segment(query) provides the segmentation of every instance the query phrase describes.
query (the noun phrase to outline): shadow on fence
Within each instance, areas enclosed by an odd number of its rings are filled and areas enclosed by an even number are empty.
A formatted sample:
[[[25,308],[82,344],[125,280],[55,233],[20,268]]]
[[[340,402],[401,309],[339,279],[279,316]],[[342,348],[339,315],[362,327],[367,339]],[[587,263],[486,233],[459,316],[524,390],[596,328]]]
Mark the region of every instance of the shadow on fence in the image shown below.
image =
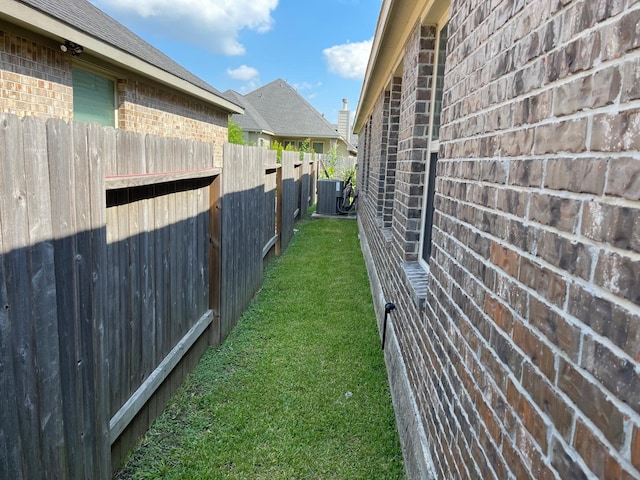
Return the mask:
[[[0,123],[0,392],[0,478],[78,478],[107,479],[161,410],[208,345],[219,343],[227,336],[261,284],[264,259],[285,249],[292,236],[295,217],[304,213],[313,197],[315,164],[310,155],[302,160],[287,157],[276,165],[274,153],[255,147],[225,145],[223,163],[213,158],[211,145],[135,134],[97,126],[24,118],[2,113]]]

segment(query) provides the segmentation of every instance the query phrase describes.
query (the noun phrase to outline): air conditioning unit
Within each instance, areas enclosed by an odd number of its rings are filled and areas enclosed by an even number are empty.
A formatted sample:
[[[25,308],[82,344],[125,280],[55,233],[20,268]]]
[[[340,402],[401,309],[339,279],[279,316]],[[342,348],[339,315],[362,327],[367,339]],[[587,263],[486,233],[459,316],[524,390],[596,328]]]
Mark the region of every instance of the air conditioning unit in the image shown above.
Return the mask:
[[[316,213],[321,214],[337,215],[338,213],[337,207],[338,203],[338,198],[342,198],[344,185],[344,180],[328,179],[320,179],[317,184],[318,194],[318,198],[316,210]]]

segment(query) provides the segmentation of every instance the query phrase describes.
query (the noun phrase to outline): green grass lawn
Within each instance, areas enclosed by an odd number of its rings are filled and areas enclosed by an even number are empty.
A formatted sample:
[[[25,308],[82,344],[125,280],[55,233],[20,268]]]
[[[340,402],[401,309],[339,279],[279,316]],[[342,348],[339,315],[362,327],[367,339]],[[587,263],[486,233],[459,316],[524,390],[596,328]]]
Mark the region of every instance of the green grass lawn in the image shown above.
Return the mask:
[[[356,222],[344,220],[306,220],[298,225],[298,230],[285,254],[273,261],[265,273],[264,286],[234,330],[222,345],[207,351],[196,369],[143,439],[117,478],[222,479],[405,479],[400,448],[367,276],[359,245]]]

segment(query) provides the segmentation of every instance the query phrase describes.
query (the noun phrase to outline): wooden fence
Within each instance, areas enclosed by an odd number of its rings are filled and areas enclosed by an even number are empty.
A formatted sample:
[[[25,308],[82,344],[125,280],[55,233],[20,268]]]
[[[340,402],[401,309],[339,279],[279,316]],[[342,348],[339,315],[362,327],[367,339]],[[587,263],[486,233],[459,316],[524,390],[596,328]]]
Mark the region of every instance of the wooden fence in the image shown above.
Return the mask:
[[[0,116],[0,393],[0,478],[108,479],[142,432],[162,410],[171,395],[208,345],[222,341],[231,330],[262,282],[263,258],[286,247],[292,236],[294,217],[307,210],[315,168],[312,158],[284,158],[281,165],[265,149],[226,145],[223,159],[214,159],[210,144],[147,136],[91,125],[40,120],[4,114]]]

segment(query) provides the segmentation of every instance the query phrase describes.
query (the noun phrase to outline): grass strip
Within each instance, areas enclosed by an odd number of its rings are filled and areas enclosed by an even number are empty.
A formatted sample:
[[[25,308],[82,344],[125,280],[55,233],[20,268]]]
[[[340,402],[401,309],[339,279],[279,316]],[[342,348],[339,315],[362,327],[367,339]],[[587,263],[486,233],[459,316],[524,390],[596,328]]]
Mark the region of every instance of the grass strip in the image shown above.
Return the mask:
[[[163,414],[153,424],[118,475],[117,479],[405,479],[400,448],[379,340],[367,275],[359,245],[356,222],[343,220],[306,220],[301,223],[287,251],[266,268],[264,285],[233,331],[222,345],[208,350],[195,370],[178,391]]]

